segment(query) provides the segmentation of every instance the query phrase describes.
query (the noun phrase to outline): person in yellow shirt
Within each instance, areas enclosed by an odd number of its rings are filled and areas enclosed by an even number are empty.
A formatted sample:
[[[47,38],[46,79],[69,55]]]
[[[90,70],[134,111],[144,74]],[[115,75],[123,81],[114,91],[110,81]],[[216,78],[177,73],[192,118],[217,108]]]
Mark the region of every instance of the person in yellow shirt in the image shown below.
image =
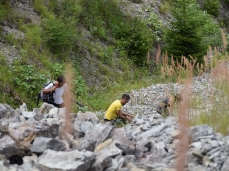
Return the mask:
[[[119,118],[120,119],[124,120],[128,120],[130,122],[132,121],[133,117],[132,115],[125,113],[122,111],[121,112],[122,106],[123,106],[127,103],[129,102],[130,98],[131,97],[127,94],[123,94],[122,98],[119,100],[115,100],[109,107],[106,112],[104,117],[104,121],[114,121]]]

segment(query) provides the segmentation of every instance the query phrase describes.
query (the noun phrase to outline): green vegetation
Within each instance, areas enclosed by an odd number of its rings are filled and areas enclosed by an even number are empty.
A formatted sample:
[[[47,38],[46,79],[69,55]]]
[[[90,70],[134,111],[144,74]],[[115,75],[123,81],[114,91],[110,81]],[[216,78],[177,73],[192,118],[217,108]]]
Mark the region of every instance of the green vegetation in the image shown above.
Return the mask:
[[[4,0],[0,0],[0,21],[2,21],[11,11],[10,7],[8,3],[9,2],[7,2]]]
[[[190,118],[190,124],[193,125],[199,125],[206,124],[210,126],[214,129],[215,132],[219,132],[223,134],[224,135],[228,135],[229,131],[229,127],[228,126],[229,122],[227,118],[228,118],[228,109],[229,111],[228,104],[229,102],[228,97],[229,93],[228,84],[229,84],[228,75],[226,67],[228,59],[228,55],[224,55],[227,59],[222,60],[222,57],[219,61],[218,59],[216,66],[212,72],[211,71],[212,75],[213,85],[219,90],[216,92],[212,92],[211,98],[209,100],[207,104],[205,100],[201,99],[197,99],[195,104],[192,104],[192,108],[196,109],[196,114],[191,117],[193,118]]]
[[[150,48],[150,47],[154,41],[153,35],[150,31],[146,26],[145,22],[141,22],[137,19],[135,19],[127,23],[121,23],[121,25],[113,27],[114,36],[117,40],[118,48],[121,50],[125,50],[127,53],[128,57],[130,57],[132,61],[133,60],[135,64],[141,66],[145,64],[143,63],[147,61],[145,59],[147,53]]]
[[[43,26],[43,37],[42,35],[43,40],[52,53],[56,54],[60,54],[64,52],[64,54],[68,54],[69,51],[72,50],[73,45],[73,41],[74,41],[76,37],[76,33],[75,29],[72,25],[65,23],[61,20],[55,18],[53,19],[49,19],[44,21]]]
[[[205,0],[204,3],[203,10],[207,11],[207,13],[214,16],[215,17],[217,17],[219,13],[219,10],[220,4],[219,0]]]
[[[165,42],[166,44],[164,50],[168,52],[169,56],[173,56],[176,59],[181,60],[182,55],[191,60],[191,57],[196,58],[198,63],[203,63],[203,55],[206,53],[208,46],[219,46],[221,41],[218,41],[220,34],[220,27],[215,23],[213,21],[211,17],[199,9],[199,5],[197,5],[195,0],[191,1],[185,0],[178,0],[172,12],[173,16],[175,17],[175,21],[171,21],[171,27],[166,31],[165,38]]]
[[[64,68],[66,63],[71,63],[73,67],[74,76],[72,93],[76,96],[76,100],[84,105],[84,107],[79,107],[74,103],[75,113],[79,110],[86,111],[88,110],[93,111],[106,110],[112,101],[119,98],[124,93],[129,93],[133,89],[139,89],[157,83],[167,83],[174,82],[185,83],[187,79],[192,75],[199,74],[211,67],[217,66],[218,63],[225,55],[227,59],[227,53],[217,52],[210,66],[204,62],[205,58],[203,58],[209,46],[213,47],[222,46],[222,42],[220,26],[212,19],[212,15],[217,16],[218,7],[213,9],[214,5],[219,1],[205,1],[205,6],[207,13],[202,12],[196,2],[197,1],[178,0],[175,5],[172,0],[164,0],[163,4],[160,8],[160,13],[165,15],[172,10],[172,14],[175,20],[171,22],[171,27],[166,31],[167,26],[162,22],[150,6],[146,7],[149,16],[143,20],[123,13],[119,7],[119,1],[115,0],[83,0],[79,1],[71,0],[64,0],[60,1],[52,0],[47,1],[43,0],[34,0],[34,7],[41,17],[41,22],[37,24],[28,21],[25,16],[10,12],[10,6],[6,1],[0,0],[0,21],[6,20],[15,24],[15,27],[24,33],[22,37],[17,37],[12,33],[5,35],[0,35],[2,39],[19,52],[17,58],[14,58],[13,63],[9,65],[5,56],[0,53],[0,83],[1,87],[0,92],[0,98],[5,102],[16,108],[24,101],[30,109],[36,107],[37,94],[44,83],[48,80],[55,80],[59,75],[64,73],[66,68]],[[219,96],[219,101],[215,101],[211,110],[211,118],[203,111],[200,118],[192,118],[190,124],[207,124],[212,125],[215,130],[227,134],[223,129],[228,125],[226,121],[226,113],[223,111],[228,111],[226,102],[218,103],[226,98]],[[169,52],[162,54],[159,51],[156,55],[156,62],[153,71],[146,59],[148,52],[157,44],[165,44],[164,52]],[[225,94],[229,94],[226,86],[228,82],[225,80],[219,82],[218,88]],[[88,80],[84,70],[88,70],[87,74],[93,75],[94,81]],[[198,106],[204,103],[198,99],[191,105]],[[192,66],[199,61],[202,65]],[[224,43],[224,52],[227,47]],[[223,117],[217,117],[223,113]],[[222,21],[222,25],[226,24]]]
[[[137,18],[133,18],[129,16],[125,16],[120,10],[118,6],[117,2],[113,1],[103,0],[86,0],[82,2],[83,9],[87,9],[80,15],[81,20],[79,22],[85,26],[94,36],[105,41],[109,41],[110,34],[114,36],[115,39],[111,42],[114,47],[119,51],[125,50],[126,56],[133,60],[136,65],[143,65],[145,61],[145,57],[152,44],[154,40],[153,34],[146,25],[146,23],[142,21]]]
[[[159,20],[157,15],[153,12],[150,12],[149,16],[145,22],[146,22],[148,26],[151,30],[154,35],[156,42],[157,42],[161,41],[162,37],[162,36],[164,33],[164,28],[165,28],[161,20]]]

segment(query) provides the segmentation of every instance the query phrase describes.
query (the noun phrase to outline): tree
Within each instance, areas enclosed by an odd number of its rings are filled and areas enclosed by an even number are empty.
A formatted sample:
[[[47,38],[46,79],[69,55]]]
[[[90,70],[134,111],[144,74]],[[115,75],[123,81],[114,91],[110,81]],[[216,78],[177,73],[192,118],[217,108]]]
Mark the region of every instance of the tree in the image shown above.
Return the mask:
[[[178,59],[178,62],[181,58],[183,54],[186,58],[190,58],[190,56],[197,58],[197,62],[203,63],[203,56],[206,52],[208,46],[206,44],[202,44],[202,40],[204,36],[201,33],[202,22],[202,18],[200,14],[200,10],[198,5],[197,5],[195,0],[178,0],[173,4],[175,5],[172,11],[172,14],[174,18],[169,29],[167,29],[165,36],[165,43],[164,50],[168,51],[169,56],[173,55],[174,59]]]

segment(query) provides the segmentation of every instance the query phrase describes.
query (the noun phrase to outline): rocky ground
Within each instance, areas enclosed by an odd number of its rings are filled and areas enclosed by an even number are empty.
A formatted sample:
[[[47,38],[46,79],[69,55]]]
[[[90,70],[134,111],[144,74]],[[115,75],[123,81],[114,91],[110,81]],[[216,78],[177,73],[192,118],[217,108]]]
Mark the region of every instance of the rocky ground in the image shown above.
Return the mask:
[[[156,112],[156,104],[166,96],[166,93],[176,92],[182,94],[187,87],[181,84],[156,84],[149,87],[131,91],[131,101],[122,109],[136,116],[133,122],[121,128],[116,128],[108,123],[103,123],[98,119],[103,117],[104,111],[71,114],[70,122],[66,122],[65,112],[45,103],[39,108],[32,111],[28,111],[25,104],[16,109],[11,108],[8,104],[0,104],[0,171],[66,171],[170,171],[175,170],[178,162],[179,148],[184,140],[183,138],[187,139],[189,144],[187,150],[183,151],[184,155],[184,170],[191,171],[216,171],[220,170],[225,171],[229,170],[229,138],[213,131],[213,129],[207,125],[201,125],[187,128],[185,136],[183,133],[178,122],[176,109],[171,116],[164,118]],[[188,86],[193,92],[191,96],[185,96],[184,98],[194,99],[196,95],[204,101],[203,106],[207,108],[211,106],[210,101],[210,97],[218,91],[212,84],[208,74],[199,77],[193,78],[193,83]],[[33,0],[10,0],[11,3],[22,17],[33,23],[39,23],[40,19],[36,12],[33,9]],[[0,52],[6,56],[11,64],[15,58],[20,58],[20,54],[15,47],[8,45],[4,40],[0,40]],[[1,24],[2,34],[12,34],[19,39],[23,39],[24,33],[20,32],[16,26],[6,21]],[[137,14],[140,9],[152,1],[146,0],[137,2],[133,0],[132,2],[122,1],[132,7],[127,9]],[[158,5],[160,5],[161,1],[154,1],[154,12],[159,13]],[[144,10],[140,15],[147,15],[147,11]],[[184,114],[193,114],[185,110]],[[162,18],[166,23],[167,19]]]
[[[44,103],[41,107],[28,112],[25,104],[21,105],[20,108],[13,109],[6,104],[0,104],[0,171],[54,171],[58,170],[69,171],[153,171],[172,171],[184,167],[184,170],[191,171],[195,170],[202,171],[216,171],[220,170],[225,171],[229,169],[229,136],[225,137],[218,133],[214,132],[212,128],[207,125],[202,125],[190,127],[181,127],[176,114],[164,118],[155,111],[156,103],[165,97],[167,92],[182,92],[184,88],[187,92],[187,86],[179,84],[158,84],[138,90],[131,91],[131,100],[124,108],[125,111],[135,114],[134,120],[130,123],[123,127],[119,128],[113,126],[109,123],[104,123],[99,120],[104,113],[103,111],[93,113],[90,112],[74,114],[70,114],[70,119],[67,123],[64,109],[58,109],[51,105]],[[190,100],[196,93],[207,102],[207,98],[217,91],[210,83],[209,74],[204,75],[204,76],[193,78],[193,84],[188,86],[193,92]],[[186,150],[179,151],[186,142]],[[178,160],[181,153],[183,156],[182,160]]]

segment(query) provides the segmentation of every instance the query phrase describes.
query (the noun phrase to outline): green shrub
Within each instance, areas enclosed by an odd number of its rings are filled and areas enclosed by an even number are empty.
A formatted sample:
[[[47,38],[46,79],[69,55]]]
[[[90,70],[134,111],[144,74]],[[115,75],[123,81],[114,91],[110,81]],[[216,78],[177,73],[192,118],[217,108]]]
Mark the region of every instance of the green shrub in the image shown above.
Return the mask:
[[[220,4],[219,0],[205,0],[204,3],[203,9],[209,13],[209,14],[214,16],[217,17],[219,13],[219,10]]]
[[[15,66],[15,65],[10,67],[11,75],[14,75],[13,79],[12,77],[12,82],[15,87],[17,87],[17,89],[24,92],[28,94],[28,97],[33,97],[33,93],[40,88],[40,84],[41,86],[45,80],[45,75],[43,74],[38,73],[32,65],[23,65]]]
[[[35,107],[34,105],[36,102],[38,93],[40,89],[46,80],[45,75],[40,73],[36,71],[35,67],[31,65],[22,65],[18,64],[20,65],[14,65],[10,67],[10,72],[12,76],[10,80],[11,86],[13,89],[20,97],[29,107]]]
[[[6,57],[4,55],[0,54],[0,67],[1,65],[0,70],[1,75],[0,73],[0,79],[1,85],[5,85],[5,83],[7,83],[9,79],[9,72],[8,63]]]
[[[116,17],[116,11],[119,10],[117,4],[117,3],[112,0],[111,1],[107,0],[83,0],[85,1],[81,1],[82,11],[79,17],[80,18],[79,22],[85,26],[90,32],[90,33],[99,38],[107,40],[106,39],[108,38],[109,30],[110,29],[108,25],[109,24],[109,20]]]
[[[44,18],[50,18],[48,19],[54,18],[53,14],[49,11],[45,4],[45,1],[43,0],[34,0],[34,8],[39,14],[40,12],[41,17]]]
[[[111,34],[114,39],[115,45],[119,51],[125,51],[129,58],[133,60],[137,65],[143,65],[145,61],[145,57],[153,42],[154,42],[154,38],[153,34],[147,26],[145,22],[138,20],[140,19],[129,17],[131,16],[126,16],[121,12],[119,7],[117,1],[111,0],[112,1],[106,0],[85,0],[81,2],[83,11],[80,16],[79,22],[85,26],[94,36],[104,39],[110,42],[111,39],[108,40]]]
[[[70,25],[70,23],[67,24],[62,21],[63,20],[57,19],[49,19],[43,21],[43,32],[44,30],[42,37],[47,46],[50,50],[52,52],[56,54],[67,52],[72,49],[73,45],[73,41],[75,40],[76,36],[76,32],[74,26],[75,25]]]
[[[41,46],[42,40],[41,35],[42,29],[37,25],[29,25],[25,27],[26,35],[25,33],[25,38],[27,42],[27,44],[31,45],[31,47],[36,49],[37,51]]]
[[[170,3],[168,2],[164,2],[159,8],[159,12],[162,14],[167,14],[165,13],[169,12],[170,8]]]
[[[164,26],[162,21],[158,19],[157,13],[156,15],[153,11],[151,12],[150,12],[149,16],[146,21],[147,24],[152,31],[155,37],[156,41],[159,41],[157,42],[161,41],[162,37],[162,36],[164,33]]]
[[[55,79],[55,80],[59,77],[57,76],[63,75],[64,67],[62,64],[56,63],[52,63],[50,67],[50,73],[53,75],[51,77]]]
[[[141,66],[146,62],[146,55],[147,53],[154,41],[154,38],[152,32],[147,28],[146,23],[139,20],[140,19],[134,18],[136,19],[131,19],[117,25],[112,28],[112,31],[117,41],[118,47],[119,49],[124,50],[127,52],[129,58],[133,60],[136,65]]]
[[[5,0],[0,0],[0,21],[6,17],[10,12],[10,10],[11,10],[9,5],[8,2],[4,1]]]
[[[82,10],[81,6],[79,2],[74,0],[64,0],[60,2],[59,2],[55,0],[50,0],[48,7],[49,5],[49,7],[59,18],[68,19],[70,18],[76,22],[78,21],[78,18]]]
[[[171,22],[171,27],[167,31],[165,35],[165,44],[164,49],[168,52],[169,56],[173,54],[174,58],[180,60],[182,55],[188,58],[192,57],[197,58],[197,62],[203,63],[203,57],[207,50],[208,46],[213,46],[220,45],[220,28],[216,22],[212,18],[209,14],[203,12],[196,3],[195,1],[185,0],[186,1],[180,0],[176,3],[177,7],[173,11],[173,15],[176,20]]]

